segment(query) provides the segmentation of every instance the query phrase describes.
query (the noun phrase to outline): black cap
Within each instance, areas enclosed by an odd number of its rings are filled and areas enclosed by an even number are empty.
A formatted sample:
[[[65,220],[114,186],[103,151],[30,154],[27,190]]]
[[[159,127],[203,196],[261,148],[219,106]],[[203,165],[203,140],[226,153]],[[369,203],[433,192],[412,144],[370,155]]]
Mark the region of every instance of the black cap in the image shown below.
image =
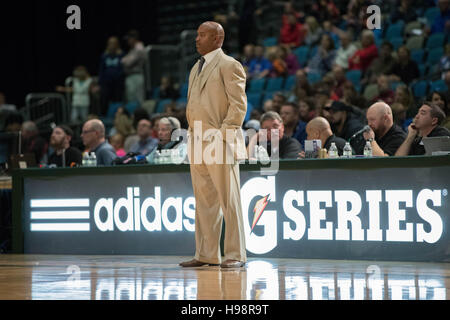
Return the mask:
[[[330,107],[331,110],[336,111],[349,111],[350,109],[350,107],[344,103],[340,101],[333,101]]]
[[[56,126],[56,128],[60,128],[64,131],[66,135],[73,137],[73,132],[71,128],[66,125],[60,125]]]

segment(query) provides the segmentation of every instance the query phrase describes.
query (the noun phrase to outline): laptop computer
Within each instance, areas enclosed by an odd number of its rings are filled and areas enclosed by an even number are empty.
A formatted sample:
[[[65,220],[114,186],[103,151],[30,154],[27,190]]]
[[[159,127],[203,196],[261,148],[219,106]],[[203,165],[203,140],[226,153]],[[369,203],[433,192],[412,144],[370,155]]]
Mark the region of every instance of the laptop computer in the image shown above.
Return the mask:
[[[8,163],[8,168],[9,170],[16,169],[23,169],[33,167],[38,167],[36,160],[35,155],[31,153],[28,153],[24,154],[19,154],[11,155],[11,156]]]
[[[422,138],[422,141],[424,145],[426,151],[425,155],[443,155],[450,154],[450,137],[448,136],[441,136],[439,137],[426,137]]]

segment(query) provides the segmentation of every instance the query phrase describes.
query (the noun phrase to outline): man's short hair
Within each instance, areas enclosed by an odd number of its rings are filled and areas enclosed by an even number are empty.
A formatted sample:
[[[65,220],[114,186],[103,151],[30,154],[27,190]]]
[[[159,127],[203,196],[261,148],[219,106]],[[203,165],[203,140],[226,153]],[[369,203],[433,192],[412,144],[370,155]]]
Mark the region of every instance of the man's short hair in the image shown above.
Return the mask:
[[[286,102],[288,103],[284,103],[281,105],[281,109],[284,106],[288,106],[292,107],[297,113],[299,111],[299,107],[297,103],[293,102]]]
[[[262,124],[264,121],[269,120],[277,120],[281,123],[283,123],[283,121],[281,117],[277,112],[273,111],[269,111],[265,113],[261,116],[260,123]]]
[[[64,131],[64,133],[68,136],[73,137],[74,134],[72,129],[66,125],[62,124],[63,125],[59,125],[54,128],[59,128]]]
[[[424,103],[423,101],[423,105],[426,105],[430,107],[431,108],[430,113],[431,118],[437,118],[438,122],[437,121],[437,125],[440,125],[445,118],[446,116],[442,109],[437,105],[436,104],[429,101],[425,101]]]

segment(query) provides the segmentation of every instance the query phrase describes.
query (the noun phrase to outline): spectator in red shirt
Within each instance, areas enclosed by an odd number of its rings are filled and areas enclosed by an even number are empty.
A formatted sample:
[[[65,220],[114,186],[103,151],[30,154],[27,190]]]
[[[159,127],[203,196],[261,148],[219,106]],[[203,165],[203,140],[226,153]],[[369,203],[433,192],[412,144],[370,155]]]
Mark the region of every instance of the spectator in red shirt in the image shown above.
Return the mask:
[[[349,59],[349,70],[358,70],[365,71],[370,65],[374,59],[378,57],[378,50],[376,46],[373,32],[369,30],[363,30],[361,37],[362,48],[356,51]]]
[[[287,19],[283,19],[283,24],[280,33],[280,43],[288,46],[292,48],[301,46],[303,43],[305,35],[305,30],[302,24],[298,22],[297,18],[295,13],[289,13],[285,15]]]

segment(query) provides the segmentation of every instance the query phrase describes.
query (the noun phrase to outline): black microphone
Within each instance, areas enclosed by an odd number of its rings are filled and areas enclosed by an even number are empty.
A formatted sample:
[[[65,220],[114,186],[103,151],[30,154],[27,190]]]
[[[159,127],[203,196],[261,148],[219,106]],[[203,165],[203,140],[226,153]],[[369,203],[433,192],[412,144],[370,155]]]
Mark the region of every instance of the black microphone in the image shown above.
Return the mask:
[[[372,128],[368,125],[365,125],[362,129],[353,134],[349,140],[350,140],[354,138],[360,134],[364,133],[362,132],[370,131],[371,129]]]

